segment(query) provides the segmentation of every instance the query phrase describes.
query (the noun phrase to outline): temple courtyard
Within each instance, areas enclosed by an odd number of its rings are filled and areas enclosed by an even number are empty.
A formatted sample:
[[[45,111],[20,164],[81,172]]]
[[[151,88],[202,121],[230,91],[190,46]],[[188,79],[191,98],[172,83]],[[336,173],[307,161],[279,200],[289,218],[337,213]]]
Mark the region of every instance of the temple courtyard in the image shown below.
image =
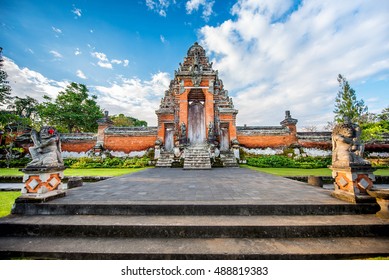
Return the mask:
[[[86,183],[81,187],[67,190],[66,196],[42,203],[31,203],[17,202],[13,210],[13,215],[0,219],[0,258],[67,259],[350,259],[389,256],[389,220],[376,217],[379,206],[375,203],[350,203],[331,197],[331,190],[311,186],[305,183],[254,171],[246,168],[216,168],[209,170],[184,170],[176,168],[151,168],[139,172],[94,183]]]

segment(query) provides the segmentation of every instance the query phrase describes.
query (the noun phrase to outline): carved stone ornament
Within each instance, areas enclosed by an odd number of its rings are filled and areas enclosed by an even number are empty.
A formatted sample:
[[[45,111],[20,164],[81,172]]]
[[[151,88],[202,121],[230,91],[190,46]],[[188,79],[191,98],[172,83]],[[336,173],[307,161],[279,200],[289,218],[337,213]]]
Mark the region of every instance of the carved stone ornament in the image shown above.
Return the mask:
[[[32,141],[33,139],[34,146],[29,148],[30,153],[32,158],[31,162],[27,164],[27,168],[35,168],[44,167],[48,168],[53,167],[62,167],[64,166],[61,154],[61,147],[59,135],[56,130],[56,129],[50,126],[43,126],[39,133],[35,130],[32,130],[31,135]]]
[[[360,139],[361,131],[360,126],[353,124],[349,121],[336,125],[333,131],[332,136],[333,153],[332,158],[332,167],[345,167],[362,165],[363,166],[370,165],[370,162],[362,158],[363,154],[364,147]]]

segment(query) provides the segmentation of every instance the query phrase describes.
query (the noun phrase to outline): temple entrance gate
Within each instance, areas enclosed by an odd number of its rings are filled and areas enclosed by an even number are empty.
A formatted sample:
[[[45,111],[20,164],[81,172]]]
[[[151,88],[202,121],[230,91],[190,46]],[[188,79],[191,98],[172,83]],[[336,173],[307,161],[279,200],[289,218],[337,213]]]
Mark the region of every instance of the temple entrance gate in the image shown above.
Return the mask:
[[[228,91],[224,89],[223,81],[218,77],[218,71],[213,69],[204,49],[198,43],[194,43],[189,49],[186,56],[175,72],[174,77],[171,81],[169,87],[161,101],[160,106],[156,113],[158,117],[158,138],[156,142],[158,146],[164,149],[166,153],[160,155],[157,166],[162,167],[169,167],[183,164],[183,169],[211,169],[211,157],[216,162],[222,162],[224,166],[236,166],[236,160],[232,151],[231,141],[236,140],[236,115],[238,111],[234,108],[232,100],[228,95]]]
[[[188,96],[188,135],[189,143],[193,145],[200,144],[206,142],[206,136],[205,113],[205,96],[201,89],[200,90],[196,89],[192,89]]]

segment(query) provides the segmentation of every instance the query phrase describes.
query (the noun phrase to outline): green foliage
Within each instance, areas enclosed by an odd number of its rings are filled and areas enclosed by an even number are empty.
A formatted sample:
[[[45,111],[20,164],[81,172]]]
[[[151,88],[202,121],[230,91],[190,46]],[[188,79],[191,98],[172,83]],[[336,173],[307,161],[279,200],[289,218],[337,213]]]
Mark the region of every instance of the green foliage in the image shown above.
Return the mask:
[[[71,83],[65,90],[60,92],[54,102],[49,96],[44,96],[46,101],[37,107],[39,115],[46,124],[53,125],[60,131],[63,129],[69,133],[78,131],[85,132],[95,132],[97,129],[97,125],[96,121],[103,116],[102,110],[96,102],[97,97],[93,95],[90,98],[86,85],[75,83]]]
[[[116,127],[127,127],[136,126],[147,127],[147,122],[142,120],[139,120],[133,117],[127,116],[126,116],[123,114],[118,114],[120,115],[115,115],[110,117]]]
[[[23,157],[25,158],[7,160],[0,160],[0,168],[22,168],[26,167],[27,163],[28,163],[32,160],[29,158]]]
[[[7,81],[8,75],[2,68],[3,66],[3,61],[4,61],[2,57],[2,47],[0,47],[0,105],[2,105],[6,104],[10,100],[11,88],[9,85],[9,82]]]
[[[247,157],[247,164],[251,166],[266,168],[299,168],[306,169],[321,168],[325,168],[331,164],[331,157],[301,157],[293,159],[285,156],[279,155],[273,155],[270,156]]]
[[[367,114],[362,118],[362,122],[360,125],[362,132],[361,139],[365,142],[373,142],[376,140],[382,140],[384,134],[389,132],[389,106],[383,110],[381,114],[370,114],[372,113]]]
[[[339,74],[337,80],[338,80],[340,89],[335,100],[335,111],[334,109],[335,117],[335,121],[339,123],[344,122],[347,118],[353,123],[360,123],[362,115],[367,112],[367,107],[365,105],[363,100],[357,100],[355,92],[350,86],[346,78]]]
[[[3,191],[1,192],[0,193],[0,217],[3,217],[9,215],[11,211],[12,206],[14,203],[16,198],[20,196],[21,195],[20,191],[14,192]]]
[[[120,158],[116,157],[110,158],[106,158],[104,159],[100,157],[84,157],[76,159],[70,158],[64,159],[65,166],[70,166],[68,167],[76,169],[93,168],[138,168],[147,167],[149,160],[149,158],[145,156],[146,157],[136,157]]]

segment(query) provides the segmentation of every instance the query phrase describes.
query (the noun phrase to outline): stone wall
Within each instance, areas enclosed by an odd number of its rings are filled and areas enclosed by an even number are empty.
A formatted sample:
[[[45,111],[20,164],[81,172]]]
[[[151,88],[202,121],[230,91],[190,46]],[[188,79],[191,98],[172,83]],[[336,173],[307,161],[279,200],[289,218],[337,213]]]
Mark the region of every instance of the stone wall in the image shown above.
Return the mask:
[[[61,147],[63,152],[85,153],[92,149],[96,143],[96,139],[97,139],[96,135],[92,133],[73,133],[71,134],[61,134]]]
[[[157,127],[110,127],[105,130],[104,141],[104,148],[110,151],[117,151],[126,153],[130,153],[136,151],[143,151],[154,147],[157,136]]]
[[[295,134],[291,132],[291,131],[288,127],[278,126],[265,127],[247,126],[239,127],[238,125],[237,130],[237,139],[241,146],[249,149],[256,148],[272,148],[287,147],[297,143],[297,139]]]

